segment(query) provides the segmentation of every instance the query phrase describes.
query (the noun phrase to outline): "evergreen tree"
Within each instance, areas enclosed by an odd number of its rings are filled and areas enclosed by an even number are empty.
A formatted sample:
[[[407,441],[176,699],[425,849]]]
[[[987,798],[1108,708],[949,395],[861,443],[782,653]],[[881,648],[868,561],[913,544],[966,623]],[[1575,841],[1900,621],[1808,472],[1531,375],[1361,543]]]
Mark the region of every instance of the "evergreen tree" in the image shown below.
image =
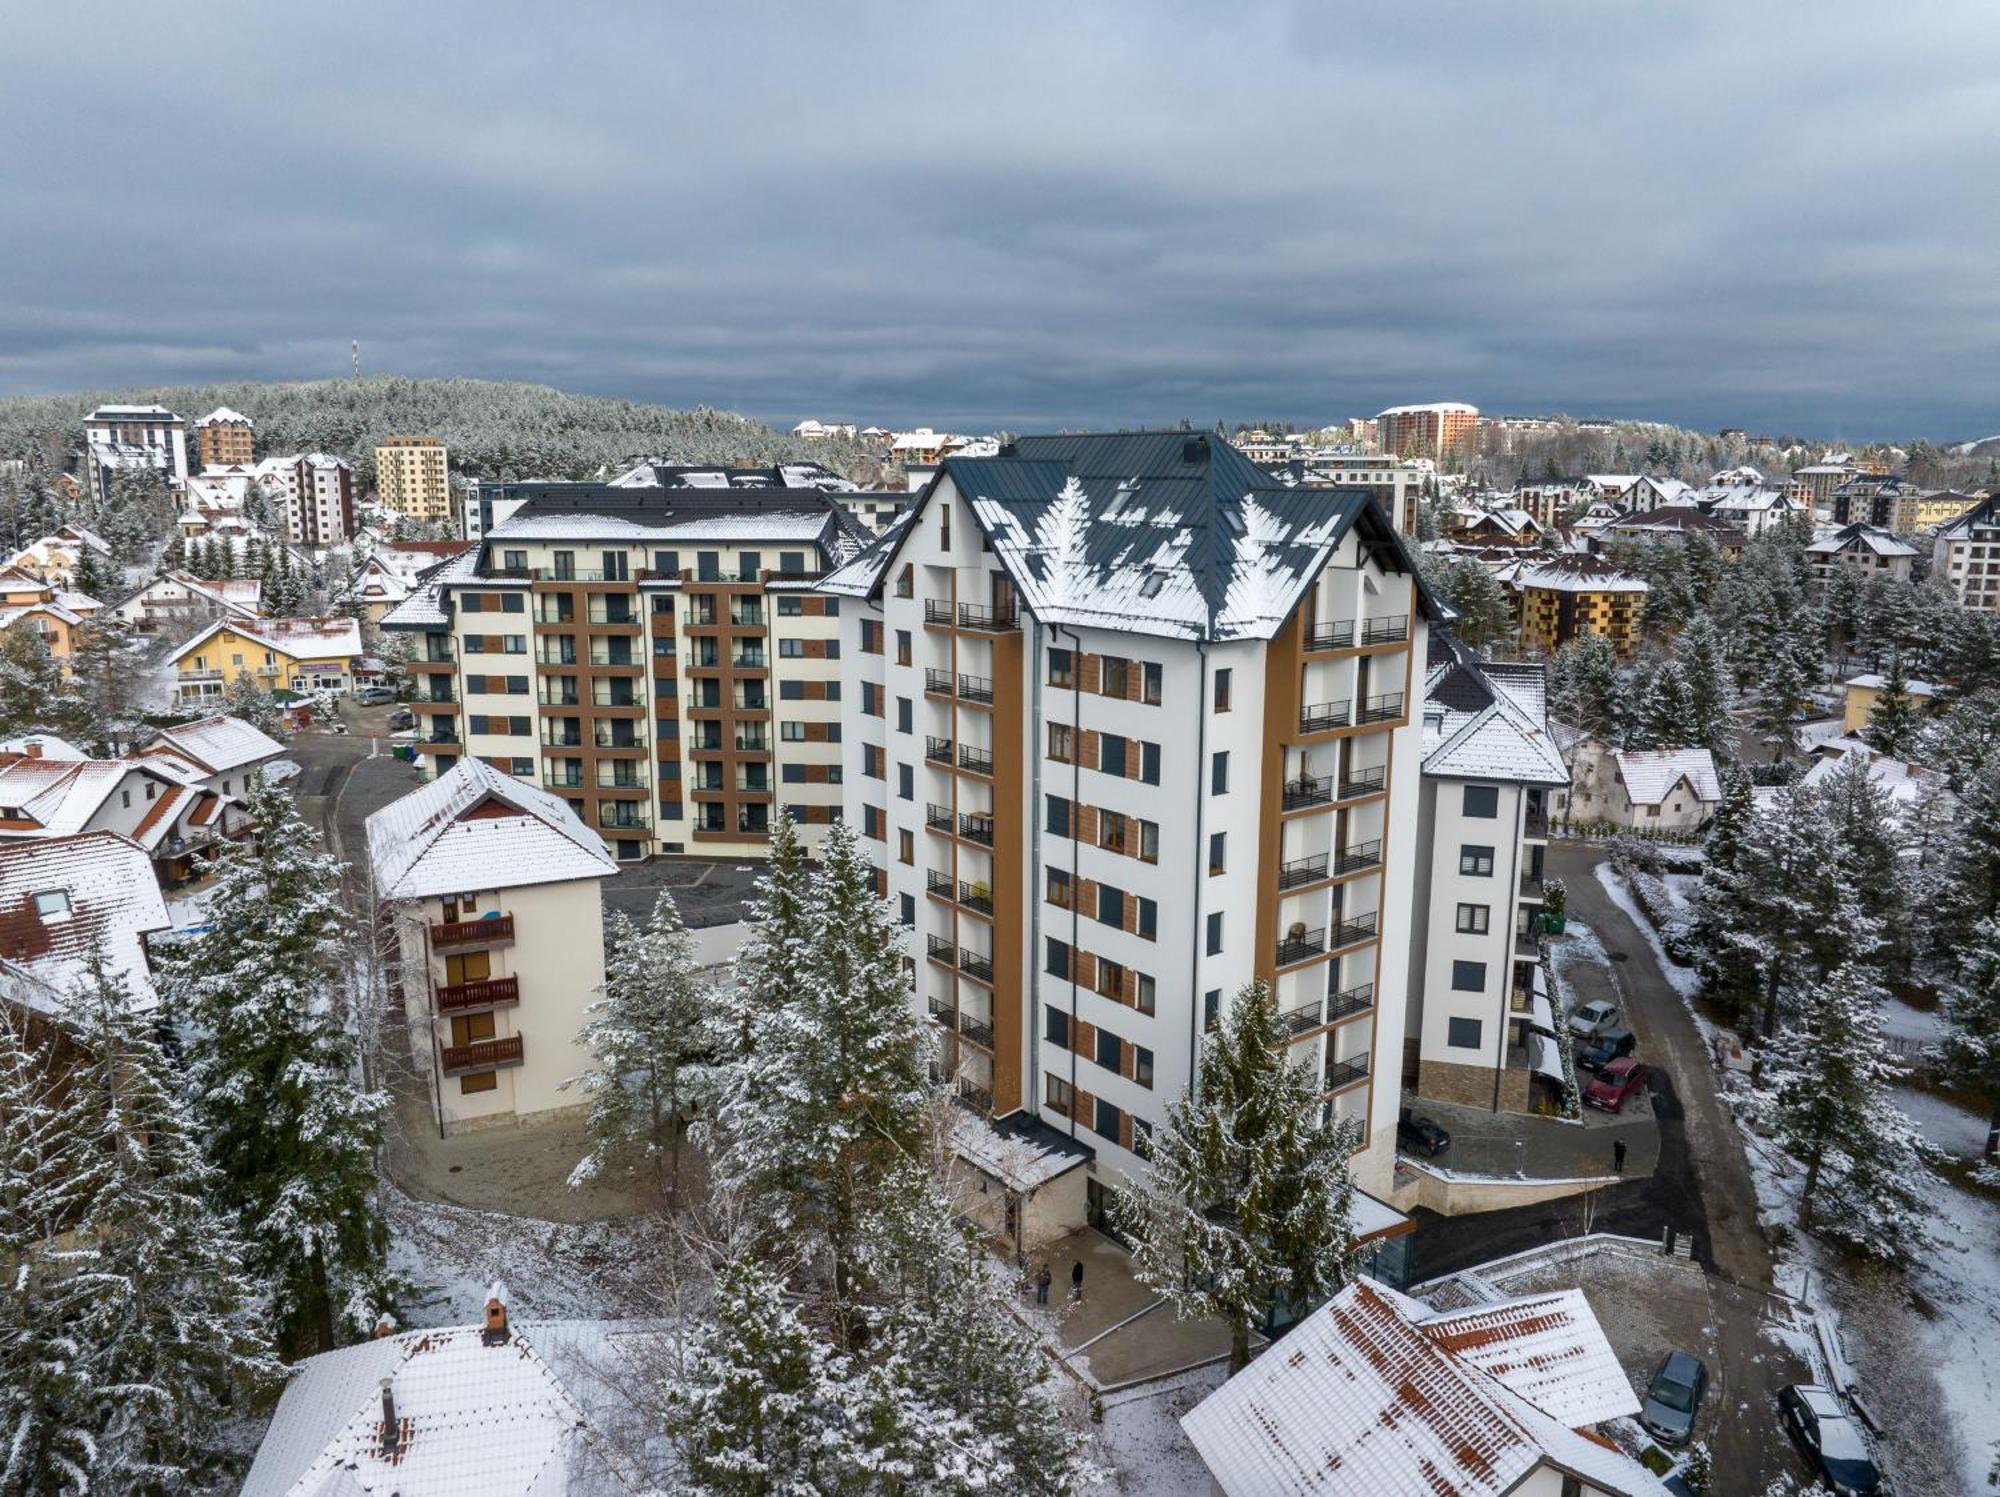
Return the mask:
[[[91,720],[91,736],[97,741],[115,745],[126,740],[140,706],[134,691],[142,679],[144,650],[123,620],[103,611],[87,620],[74,636],[70,666],[72,684]]]
[[[1447,602],[1459,616],[1452,624],[1452,632],[1474,649],[1483,649],[1514,636],[1515,625],[1511,605],[1504,589],[1486,568],[1473,561],[1451,559],[1428,567],[1426,580],[1433,592]]]
[[[736,958],[737,1051],[740,1057],[749,1055],[762,1020],[790,1004],[804,976],[812,942],[812,873],[794,823],[788,816],[779,815],[770,834],[769,856],[748,911],[751,932]]]
[[[229,715],[242,719],[268,734],[275,734],[280,728],[283,714],[273,694],[261,688],[250,674],[244,673],[233,679],[223,696],[223,710]]]
[[[1686,673],[1677,659],[1667,659],[1658,667],[1638,702],[1641,718],[1637,733],[1628,738],[1628,748],[1672,750],[1698,746],[1693,691]]]
[[[1923,1185],[1930,1148],[1892,1101],[1891,1087],[1899,1076],[1888,1059],[1879,1029],[1880,990],[1869,968],[1846,964],[1804,992],[1796,1026],[1777,1052],[1757,1096],[1759,1112],[1776,1137],[1804,1168],[1798,1224],[1866,1256],[1893,1262],[1910,1262],[1928,1243]]]
[[[1719,759],[1735,758],[1736,729],[1728,709],[1728,686],[1723,650],[1712,621],[1705,615],[1696,617],[1678,638],[1676,657],[1687,682],[1689,699],[1689,746],[1707,748]]]
[[[656,1186],[670,1201],[679,1195],[682,1120],[686,1111],[705,1097],[718,1038],[710,1021],[718,1003],[670,894],[661,892],[643,931],[621,912],[612,916],[603,997],[589,1006],[591,1017],[579,1036],[596,1060],[593,1067],[568,1085],[578,1085],[591,1099],[588,1127],[591,1149],[569,1177],[571,1186],[585,1184],[611,1166],[638,1158],[650,1168]]]
[[[71,572],[68,589],[102,602],[116,582],[115,573],[108,574],[106,568],[100,565],[96,551],[87,545],[79,548],[76,562]]]
[[[1743,847],[1754,812],[1753,785],[1748,773],[1735,767],[1720,770],[1722,799],[1708,832],[1701,876],[1691,899],[1690,940],[1706,995],[1736,1015],[1747,1012],[1758,991],[1758,964],[1747,942],[1740,939],[1747,894]]]
[[[260,832],[255,845],[233,845],[223,853],[211,899],[209,933],[175,942],[158,955],[159,985],[173,1015],[192,1032],[185,1044],[187,1089],[210,1162],[220,1174],[219,1191],[248,1247],[245,1265],[262,1280],[278,1307],[278,1344],[290,1354],[333,1347],[341,1326],[365,1324],[383,1287],[386,1229],[376,1197],[375,1161],[387,1099],[361,1090],[356,1045],[343,1004],[355,938],[339,900],[340,864],[311,850],[312,838],[286,792],[261,780],[254,781],[247,807]]]
[[[97,1479],[118,1492],[164,1496],[207,1486],[231,1473],[235,1453],[219,1429],[216,1413],[275,1378],[279,1368],[267,1348],[257,1290],[239,1267],[244,1248],[206,1199],[215,1182],[203,1160],[186,1107],[174,1093],[166,1059],[133,1010],[125,984],[94,958],[72,1014],[84,1058],[70,1076],[66,1106],[78,1193],[72,1268],[90,1300],[74,1331],[101,1411],[93,1438]]]
[[[39,635],[30,628],[0,630],[0,736],[12,737],[37,731],[78,738],[90,737],[93,726],[90,708],[48,652]]]
[[[1798,712],[1812,683],[1811,677],[1802,667],[1795,652],[1781,646],[1772,651],[1757,685],[1752,721],[1763,742],[1772,746],[1772,762],[1776,763],[1795,746],[1795,725]]]
[[[1353,1122],[1328,1118],[1308,1067],[1288,1065],[1270,991],[1260,980],[1240,991],[1220,1031],[1207,1037],[1201,1051],[1197,1090],[1168,1105],[1166,1123],[1152,1138],[1149,1173],[1118,1198],[1118,1222],[1134,1243],[1134,1275],[1173,1304],[1180,1315],[1213,1316],[1231,1328],[1231,1371],[1248,1365],[1251,1331],[1281,1307],[1301,1314],[1341,1288],[1353,1274],[1352,1183],[1347,1161],[1360,1142]]]
[[[1603,635],[1588,633],[1577,636],[1559,650],[1551,663],[1550,679],[1551,704],[1558,719],[1607,744],[1614,742],[1621,711],[1620,669],[1614,645]]]
[[[1899,651],[1892,654],[1879,691],[1870,712],[1867,727],[1869,742],[1882,753],[1898,759],[1905,757],[1914,738],[1917,724],[1915,704],[1909,692],[1902,656]]]
[[[1940,1048],[1940,1059],[1954,1086],[1977,1094],[1986,1106],[1989,1123],[1983,1154],[1989,1161],[2000,1157],[2000,920],[1988,918],[1978,926],[1974,939],[1960,954],[1956,975],[1942,990],[1949,1025]]]
[[[2000,913],[2000,755],[1989,759],[1962,788],[1957,819],[1945,851],[1937,906],[1933,915],[1932,930],[1940,951],[1947,955],[1973,938],[1979,924]]]

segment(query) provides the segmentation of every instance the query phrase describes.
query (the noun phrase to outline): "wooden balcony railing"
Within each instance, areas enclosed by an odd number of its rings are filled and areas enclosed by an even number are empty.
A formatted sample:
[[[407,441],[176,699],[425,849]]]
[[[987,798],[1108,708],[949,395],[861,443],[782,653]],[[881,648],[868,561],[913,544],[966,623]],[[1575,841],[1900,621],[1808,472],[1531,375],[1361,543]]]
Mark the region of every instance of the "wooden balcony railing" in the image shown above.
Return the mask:
[[[441,1066],[446,1075],[524,1064],[523,1038],[519,1035],[488,1040],[476,1041],[465,1045],[445,1046],[441,1053]]]
[[[435,989],[439,1012],[447,1013],[466,1010],[491,1008],[519,1003],[518,978],[508,976],[441,985]]]
[[[435,924],[431,928],[432,944],[434,948],[469,946],[510,942],[514,939],[514,922],[511,913],[482,919]]]

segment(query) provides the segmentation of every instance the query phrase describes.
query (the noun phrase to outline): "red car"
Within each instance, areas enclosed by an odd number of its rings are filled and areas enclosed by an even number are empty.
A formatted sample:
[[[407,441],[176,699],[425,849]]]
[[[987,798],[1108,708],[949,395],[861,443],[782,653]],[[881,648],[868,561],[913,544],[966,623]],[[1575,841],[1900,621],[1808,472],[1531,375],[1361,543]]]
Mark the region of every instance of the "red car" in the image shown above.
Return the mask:
[[[1615,1114],[1620,1112],[1628,1099],[1645,1088],[1644,1070],[1634,1058],[1627,1056],[1615,1059],[1605,1066],[1586,1087],[1583,1100],[1587,1104]]]

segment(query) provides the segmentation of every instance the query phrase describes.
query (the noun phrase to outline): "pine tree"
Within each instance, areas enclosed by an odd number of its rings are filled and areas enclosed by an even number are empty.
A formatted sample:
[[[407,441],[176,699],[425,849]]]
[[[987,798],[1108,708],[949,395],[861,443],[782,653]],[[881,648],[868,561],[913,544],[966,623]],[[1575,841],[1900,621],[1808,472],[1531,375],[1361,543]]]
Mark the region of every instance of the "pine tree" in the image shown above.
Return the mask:
[[[1939,898],[1932,920],[1932,932],[1939,950],[1947,955],[1972,937],[1980,923],[2000,913],[2000,754],[1989,758],[1961,789],[1957,818],[1945,850],[1939,884]]]
[[[1558,719],[1605,743],[1613,743],[1621,712],[1620,669],[1614,645],[1603,635],[1588,633],[1578,635],[1559,650],[1550,665],[1551,704]]]
[[[1776,763],[1795,746],[1795,724],[1798,711],[1812,683],[1810,675],[1802,668],[1796,653],[1781,644],[1771,652],[1758,684],[1752,720],[1763,741],[1772,746],[1772,762]]]
[[[1902,655],[1899,651],[1892,655],[1881,686],[1870,712],[1867,727],[1869,741],[1879,752],[1896,758],[1905,757],[1916,731],[1916,708],[1909,691]]]
[[[1940,1048],[1940,1059],[1957,1087],[1976,1093],[1986,1105],[1989,1123],[1983,1154],[1990,1161],[2000,1157],[2000,919],[1989,919],[1979,924],[1973,941],[1960,953],[1956,975],[1942,990],[1949,1025]]]
[[[1642,716],[1635,741],[1628,739],[1628,746],[1635,748],[1672,750],[1698,746],[1693,691],[1685,671],[1677,659],[1663,661],[1654,673],[1638,704]]]
[[[1705,614],[1695,618],[1679,637],[1676,657],[1687,680],[1689,696],[1689,746],[1707,748],[1720,759],[1735,758],[1736,729],[1728,711],[1729,694],[1724,653],[1713,623]]]
[[[94,958],[72,1014],[84,1059],[70,1075],[66,1112],[77,1172],[74,1270],[90,1301],[75,1330],[102,1414],[94,1436],[97,1477],[118,1492],[169,1494],[204,1486],[229,1474],[235,1453],[221,1436],[216,1413],[276,1378],[280,1367],[268,1350],[257,1289],[238,1267],[245,1249],[206,1198],[216,1182],[204,1163],[186,1107],[174,1093],[167,1060],[132,1009],[126,985]]]
[[[264,1282],[278,1308],[278,1344],[289,1353],[332,1348],[341,1325],[366,1322],[382,1286],[386,1230],[376,1197],[375,1159],[387,1099],[361,1090],[355,1041],[342,1008],[354,937],[339,899],[340,865],[311,849],[311,837],[286,792],[259,780],[247,800],[260,834],[254,846],[234,845],[220,857],[208,934],[175,942],[159,954],[159,986],[177,1021],[193,1032],[186,1044],[188,1092],[210,1162],[221,1176],[220,1192],[248,1246],[245,1265]]]
[[[662,891],[643,930],[620,912],[611,920],[603,997],[589,1006],[591,1017],[579,1036],[594,1056],[595,1066],[567,1085],[577,1085],[592,1099],[588,1125],[591,1149],[569,1177],[571,1186],[583,1185],[613,1165],[637,1159],[648,1165],[657,1187],[669,1201],[679,1196],[682,1119],[709,1091],[709,1068],[718,1046],[713,1017],[718,1002],[671,896]]]
[[[12,737],[38,730],[76,739],[90,736],[93,726],[91,711],[33,629],[17,628],[0,631],[0,736]]]
[[[1881,992],[1869,968],[1845,964],[1806,991],[1787,1044],[1778,1050],[1757,1096],[1758,1109],[1776,1137],[1804,1168],[1798,1224],[1862,1254],[1891,1262],[1910,1262],[1928,1243],[1923,1185],[1930,1150],[1909,1120],[1894,1106],[1890,1089],[1899,1074],[1888,1059],[1879,1028]]]
[[[769,857],[747,912],[752,932],[741,948],[736,961],[737,1051],[741,1057],[749,1054],[762,1021],[791,1003],[805,972],[811,940],[812,873],[796,829],[789,816],[778,816],[770,836]]]
[[[1197,1091],[1168,1105],[1166,1124],[1153,1135],[1148,1175],[1118,1198],[1118,1222],[1134,1243],[1134,1275],[1171,1302],[1181,1316],[1215,1316],[1230,1327],[1232,1372],[1248,1365],[1251,1331],[1281,1306],[1300,1314],[1340,1289],[1353,1273],[1352,1184],[1347,1161],[1360,1142],[1353,1122],[1327,1118],[1308,1068],[1288,1065],[1270,991],[1255,981],[1239,992],[1220,1031],[1208,1037],[1201,1051]]]

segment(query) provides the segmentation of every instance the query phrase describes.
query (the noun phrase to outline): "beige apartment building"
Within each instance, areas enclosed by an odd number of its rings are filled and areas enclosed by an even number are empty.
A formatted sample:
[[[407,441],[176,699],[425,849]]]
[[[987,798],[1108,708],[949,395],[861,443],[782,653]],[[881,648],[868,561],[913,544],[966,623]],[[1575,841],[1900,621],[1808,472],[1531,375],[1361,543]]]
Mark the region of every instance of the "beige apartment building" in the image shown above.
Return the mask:
[[[390,913],[398,961],[391,979],[406,1008],[414,1062],[429,1079],[437,1123],[448,1134],[578,1107],[582,1100],[562,1085],[588,1068],[591,1054],[578,1038],[605,977],[600,881],[616,869],[602,842],[558,798],[473,759],[370,816],[365,824],[376,895]]]
[[[254,464],[255,460],[253,424],[249,418],[227,407],[219,407],[196,422],[197,453],[199,464],[204,469]]]
[[[391,436],[375,449],[377,498],[383,506],[415,520],[434,523],[453,519],[448,476],[447,447],[441,439],[425,436]]]
[[[821,573],[857,553],[864,537],[833,495],[802,489],[674,489],[552,483],[510,487],[519,505],[469,550],[426,575],[381,627],[412,635],[419,748],[438,775],[470,757],[554,793],[626,862],[659,853],[760,856],[780,804],[812,843],[842,812],[841,602],[812,591]]]

